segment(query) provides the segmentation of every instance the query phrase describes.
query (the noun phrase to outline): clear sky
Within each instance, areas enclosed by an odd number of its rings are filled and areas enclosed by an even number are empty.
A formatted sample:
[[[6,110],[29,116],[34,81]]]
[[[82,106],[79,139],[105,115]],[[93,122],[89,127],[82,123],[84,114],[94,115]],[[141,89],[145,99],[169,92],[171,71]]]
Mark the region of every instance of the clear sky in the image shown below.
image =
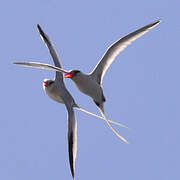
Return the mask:
[[[179,0],[153,0],[149,1],[139,0],[130,1],[110,0],[95,0],[87,1],[79,0],[73,1],[61,0],[36,0],[26,1],[22,0],[14,1],[7,0],[1,2],[0,13],[1,51],[0,55],[1,63],[1,90],[0,97],[1,101],[0,136],[0,180],[68,180],[72,179],[69,166],[67,143],[67,115],[65,106],[55,102],[45,95],[42,86],[43,78],[53,78],[54,72],[46,71],[15,66],[10,63],[14,61],[38,61],[46,63],[53,63],[46,47],[39,36],[36,26],[39,23],[52,40],[60,56],[64,69],[79,69],[87,73],[91,71],[104,53],[107,47],[122,36],[154,21],[160,19],[164,20],[158,26],[136,41],[119,55],[106,73],[103,83],[104,93],[106,98],[105,111],[109,119],[126,124],[132,130],[128,130],[114,126],[119,133],[129,140],[130,144],[125,144],[113,134],[104,121],[76,111],[76,115],[78,122],[78,152],[76,162],[76,179],[83,180],[101,179],[106,180],[139,180],[143,179],[150,180],[160,179],[165,180],[180,179],[179,169],[180,163],[180,145],[179,141],[180,137],[179,129],[180,125],[180,87],[179,83],[180,71],[180,23],[179,19],[180,9]],[[98,113],[96,106],[89,97],[79,92],[71,80],[66,80],[66,85],[78,104],[91,111]]]

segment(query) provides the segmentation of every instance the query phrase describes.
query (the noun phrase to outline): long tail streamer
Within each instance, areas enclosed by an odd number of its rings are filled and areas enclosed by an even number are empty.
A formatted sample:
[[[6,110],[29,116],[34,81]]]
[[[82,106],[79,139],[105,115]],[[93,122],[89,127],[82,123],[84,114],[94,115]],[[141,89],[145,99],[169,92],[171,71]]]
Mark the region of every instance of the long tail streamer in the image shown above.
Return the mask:
[[[78,106],[79,107],[75,107],[79,110],[81,110],[81,111],[86,113],[92,115],[101,119],[105,119],[103,120],[107,121],[106,119],[106,118],[95,114],[84,109]],[[108,120],[108,122],[112,123],[113,124],[117,125],[121,127],[129,129],[128,127],[120,123],[110,120]]]
[[[106,121],[108,125],[117,136],[123,141],[128,144],[130,143],[116,131],[112,126],[106,116],[103,111],[99,108],[100,111],[102,115]]]

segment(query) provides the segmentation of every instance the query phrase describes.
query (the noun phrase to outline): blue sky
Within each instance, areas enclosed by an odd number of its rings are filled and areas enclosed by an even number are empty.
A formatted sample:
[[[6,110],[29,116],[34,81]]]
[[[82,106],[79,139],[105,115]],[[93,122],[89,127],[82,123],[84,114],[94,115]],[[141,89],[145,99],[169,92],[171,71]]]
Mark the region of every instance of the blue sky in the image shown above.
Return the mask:
[[[55,102],[45,95],[42,86],[43,78],[53,78],[55,72],[19,67],[11,64],[12,61],[38,61],[53,64],[47,49],[39,36],[36,26],[39,23],[52,40],[60,56],[64,69],[79,69],[87,73],[91,71],[104,53],[109,45],[124,35],[133,31],[158,19],[163,19],[162,23],[151,31],[136,41],[119,55],[107,72],[103,81],[104,93],[106,98],[105,109],[106,115],[111,119],[125,124],[130,127],[130,131],[114,126],[119,133],[129,140],[130,144],[126,145],[116,137],[103,121],[76,111],[76,115],[78,122],[78,151],[76,163],[76,179],[101,179],[105,180],[114,179],[118,180],[143,179],[149,180],[156,179],[170,180],[171,179],[180,179],[179,170],[180,135],[179,131],[180,123],[180,98],[179,94],[180,90],[179,80],[180,74],[179,69],[180,65],[179,56],[180,40],[179,1],[161,0],[142,1],[144,0],[126,1],[113,0],[109,1],[98,0],[84,1],[80,0],[72,1],[47,0],[15,1],[6,0],[1,3],[0,11],[1,29],[1,51],[0,55],[1,61],[1,91],[0,95],[1,103],[0,138],[0,179],[7,180],[47,180],[72,179],[69,167],[67,145],[67,116],[65,106]],[[70,80],[66,80],[66,85],[78,104],[91,111],[99,113],[91,99],[78,91]]]

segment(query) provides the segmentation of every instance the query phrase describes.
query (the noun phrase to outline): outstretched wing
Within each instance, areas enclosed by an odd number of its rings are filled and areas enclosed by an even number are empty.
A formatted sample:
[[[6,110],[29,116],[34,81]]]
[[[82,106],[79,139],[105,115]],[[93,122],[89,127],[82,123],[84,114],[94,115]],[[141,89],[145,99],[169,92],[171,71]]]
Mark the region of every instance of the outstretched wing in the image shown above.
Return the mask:
[[[57,67],[62,68],[62,66],[60,62],[60,59],[50,39],[47,34],[46,35],[38,23],[37,27],[43,40],[47,46],[52,57],[55,65]],[[56,79],[57,79],[63,82],[64,81],[63,74],[61,72],[57,72],[56,70]]]
[[[158,21],[156,21],[135,31],[125,36],[110,46],[107,50],[102,58],[98,63],[94,69],[91,74],[97,80],[99,84],[102,84],[102,81],[105,73],[114,60],[118,54],[122,51],[129,45],[134,41],[146,33],[161,22],[159,19]]]
[[[74,178],[75,174],[75,162],[77,151],[77,120],[76,120],[74,111],[72,106],[66,103],[65,103],[68,113],[68,143],[69,159],[70,167],[73,178]]]
[[[48,64],[46,64],[38,62],[11,62],[14,64],[24,66],[37,68],[42,69],[52,70],[64,73],[65,73],[69,72],[65,70],[55,66]]]

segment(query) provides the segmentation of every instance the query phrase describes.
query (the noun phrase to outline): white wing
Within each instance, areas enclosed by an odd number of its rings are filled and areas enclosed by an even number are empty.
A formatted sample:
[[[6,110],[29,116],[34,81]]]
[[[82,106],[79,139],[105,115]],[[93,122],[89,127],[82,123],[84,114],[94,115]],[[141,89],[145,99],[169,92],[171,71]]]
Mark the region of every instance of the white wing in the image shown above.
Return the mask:
[[[48,64],[46,64],[38,62],[13,62],[13,64],[20,65],[27,67],[32,67],[42,69],[44,69],[56,71],[64,73],[65,73],[69,72],[58,67]]]
[[[114,60],[118,54],[122,51],[129,45],[134,41],[146,33],[157,25],[162,21],[159,20],[157,21],[156,21],[135,31],[125,36],[110,46],[107,50],[102,58],[98,63],[92,72],[91,75],[95,77],[99,84],[102,84],[102,81],[105,73]]]
[[[62,68],[62,66],[60,62],[60,59],[53,45],[53,44],[47,34],[45,34],[39,24],[38,23],[37,27],[40,33],[42,39],[45,43],[46,44],[51,55],[53,59],[54,63],[56,67]],[[56,77],[57,79],[62,81],[64,80],[63,75],[61,72],[57,72],[56,70]]]

